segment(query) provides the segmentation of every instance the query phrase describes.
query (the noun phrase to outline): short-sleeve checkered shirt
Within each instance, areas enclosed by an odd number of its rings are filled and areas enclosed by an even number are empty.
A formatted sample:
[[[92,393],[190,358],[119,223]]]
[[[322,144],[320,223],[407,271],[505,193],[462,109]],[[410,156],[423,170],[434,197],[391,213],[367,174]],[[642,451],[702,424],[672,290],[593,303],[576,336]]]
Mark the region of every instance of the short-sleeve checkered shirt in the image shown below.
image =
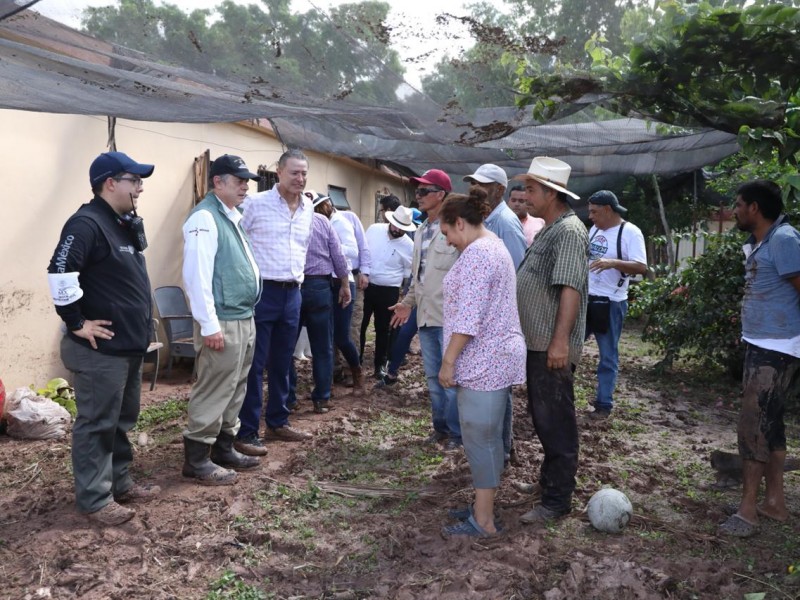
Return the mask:
[[[547,351],[555,326],[562,286],[569,286],[580,292],[581,300],[578,317],[569,339],[569,359],[571,363],[578,365],[584,340],[588,281],[588,236],[586,228],[571,209],[537,234],[517,272],[517,298],[521,325],[528,351]]]

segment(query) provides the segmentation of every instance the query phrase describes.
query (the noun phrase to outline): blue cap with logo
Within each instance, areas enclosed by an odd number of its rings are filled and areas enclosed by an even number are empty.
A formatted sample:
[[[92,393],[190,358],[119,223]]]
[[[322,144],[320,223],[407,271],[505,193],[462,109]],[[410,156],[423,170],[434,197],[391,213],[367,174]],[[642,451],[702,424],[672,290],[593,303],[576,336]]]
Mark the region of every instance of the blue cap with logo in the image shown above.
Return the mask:
[[[125,154],[120,152],[108,152],[100,155],[94,160],[90,167],[90,183],[92,187],[110,177],[113,177],[121,173],[129,173],[145,178],[149,177],[154,172],[154,165],[138,163]]]

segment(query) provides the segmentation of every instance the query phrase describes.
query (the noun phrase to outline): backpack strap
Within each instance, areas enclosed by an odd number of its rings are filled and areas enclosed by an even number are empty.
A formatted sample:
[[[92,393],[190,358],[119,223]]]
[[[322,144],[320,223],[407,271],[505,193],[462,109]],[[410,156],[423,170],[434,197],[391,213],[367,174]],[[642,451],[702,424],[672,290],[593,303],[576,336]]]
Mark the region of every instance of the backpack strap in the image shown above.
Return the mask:
[[[617,242],[617,259],[622,261],[622,235],[623,231],[626,221],[622,219],[618,233]],[[623,279],[628,277],[631,275],[619,271]]]

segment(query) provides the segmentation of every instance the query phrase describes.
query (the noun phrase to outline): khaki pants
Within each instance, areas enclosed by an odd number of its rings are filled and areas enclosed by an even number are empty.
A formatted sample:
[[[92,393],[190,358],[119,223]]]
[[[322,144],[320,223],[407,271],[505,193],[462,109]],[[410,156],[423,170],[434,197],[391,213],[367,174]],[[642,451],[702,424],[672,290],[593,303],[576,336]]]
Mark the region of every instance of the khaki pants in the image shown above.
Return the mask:
[[[220,431],[234,436],[238,433],[240,425],[239,414],[245,395],[247,379],[253,357],[255,341],[255,322],[251,319],[220,322],[224,339],[224,347],[222,351],[215,351],[204,346],[199,324],[194,323],[194,344],[197,355],[196,359],[197,379],[191,391],[188,412],[188,424],[183,434],[186,438],[209,445],[214,444]]]

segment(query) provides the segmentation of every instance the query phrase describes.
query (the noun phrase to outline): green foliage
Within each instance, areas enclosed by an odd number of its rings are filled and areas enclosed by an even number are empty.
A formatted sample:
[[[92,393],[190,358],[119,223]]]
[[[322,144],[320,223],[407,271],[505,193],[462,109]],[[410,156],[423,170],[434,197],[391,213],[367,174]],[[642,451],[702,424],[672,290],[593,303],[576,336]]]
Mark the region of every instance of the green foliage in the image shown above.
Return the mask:
[[[757,179],[769,179],[778,183],[783,191],[784,202],[791,209],[800,205],[800,179],[794,166],[779,162],[777,152],[773,152],[772,156],[768,159],[758,158],[752,158],[743,153],[738,153],[725,159],[710,170],[711,178],[708,184],[710,188],[729,198],[733,198],[737,187],[743,183]]]
[[[628,177],[619,195],[628,211],[626,219],[638,226],[647,238],[664,235],[663,225],[661,221],[651,177]],[[701,221],[706,217],[708,210],[706,206],[699,203],[695,205],[693,201],[692,177],[661,177],[659,181],[668,222],[674,231],[691,230],[694,223]]]
[[[214,9],[197,9],[187,12],[170,3],[156,5],[152,0],[120,0],[117,5],[85,9],[83,20],[84,31],[112,43],[143,52],[164,62],[233,79],[245,80],[256,86],[262,84],[343,98],[353,94],[351,99],[374,104],[398,101],[394,93],[404,69],[396,51],[389,48],[389,32],[384,23],[390,7],[386,2],[374,1],[340,5],[330,10],[330,16],[312,9],[303,14],[293,11],[289,0],[270,0],[244,5],[224,0]],[[254,86],[253,94],[273,92],[261,92]]]
[[[704,365],[724,368],[730,375],[739,376],[743,359],[743,347],[740,341],[741,333],[740,311],[744,280],[744,256],[741,249],[745,236],[736,229],[722,234],[709,236],[706,252],[698,258],[689,260],[688,266],[681,271],[652,281],[645,281],[635,287],[630,313],[632,317],[644,317],[646,322],[642,339],[654,344],[662,351],[667,365],[677,358],[694,359]]]
[[[255,586],[247,584],[243,581],[231,570],[225,570],[219,578],[211,584],[211,590],[206,596],[206,600],[268,600],[275,597],[274,594],[268,594],[260,590]]]
[[[732,5],[718,6],[711,2],[683,3],[677,0],[665,0],[658,3],[652,17],[640,14],[627,23],[633,31],[649,22],[656,24],[648,34],[634,37],[627,54],[604,49],[602,37],[594,37],[586,45],[593,64],[588,68],[572,69],[567,67],[555,72],[544,72],[533,63],[519,79],[520,105],[532,104],[535,117],[544,120],[557,117],[561,108],[588,94],[602,94],[606,108],[623,115],[643,115],[664,123],[688,127],[705,126],[736,134],[748,156],[768,159],[777,151],[779,161],[796,164],[800,141],[800,8],[757,2],[742,8]]]
[[[145,407],[141,411],[135,427],[136,430],[141,430],[170,421],[181,419],[187,414],[188,404],[186,400],[175,398],[170,398],[165,401]]]
[[[454,103],[465,109],[514,105],[518,92],[516,81],[521,61],[545,71],[557,69],[559,65],[588,65],[584,45],[591,37],[600,38],[611,48],[621,50],[623,45],[620,35],[620,23],[625,10],[634,4],[629,0],[505,0],[509,15],[497,10],[497,3],[479,2],[469,5],[470,16],[462,19],[470,28],[475,44],[457,56],[448,56],[439,62],[432,73],[422,79],[424,92],[438,103],[449,106]]]
[[[73,419],[77,416],[77,408],[74,390],[66,380],[62,378],[54,378],[49,381],[44,388],[35,390],[37,395],[48,398],[65,408],[69,413]],[[35,389],[32,384],[29,388]]]
[[[519,44],[515,23],[507,16],[501,13],[492,5],[485,3],[471,5],[471,15],[467,18],[458,18],[450,15],[439,18],[443,24],[460,21],[468,25],[478,42],[458,56],[445,56],[435,66],[432,73],[422,78],[422,87],[425,93],[438,104],[449,107],[455,104],[464,109],[497,106],[513,106],[515,101],[515,91],[513,87],[515,63],[504,60],[504,56],[509,48]]]

